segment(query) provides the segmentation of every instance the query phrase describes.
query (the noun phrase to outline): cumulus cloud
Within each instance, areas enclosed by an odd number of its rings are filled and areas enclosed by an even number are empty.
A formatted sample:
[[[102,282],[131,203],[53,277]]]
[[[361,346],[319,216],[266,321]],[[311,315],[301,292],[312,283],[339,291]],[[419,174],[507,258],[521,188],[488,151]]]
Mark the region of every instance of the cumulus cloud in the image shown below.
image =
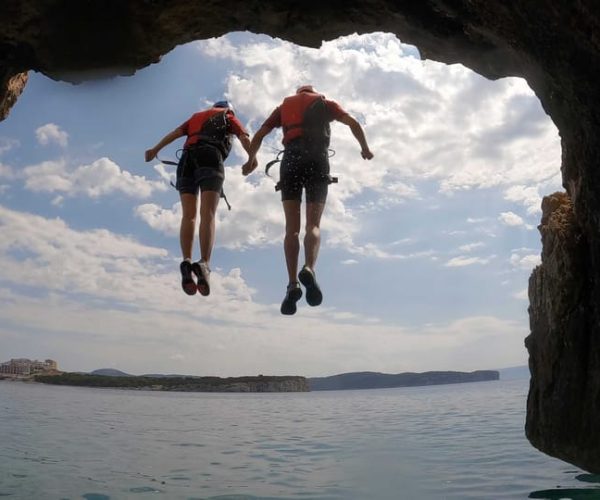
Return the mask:
[[[198,48],[206,55],[230,59],[234,69],[227,82],[227,93],[245,115],[253,117],[256,124],[300,83],[311,81],[317,89],[337,100],[364,123],[378,162],[365,168],[357,159],[352,137],[337,130],[336,143],[347,176],[357,182],[348,189],[358,190],[362,187],[372,187],[385,191],[397,182],[429,178],[438,179],[441,191],[448,192],[463,189],[540,182],[559,170],[560,146],[556,130],[541,108],[538,100],[522,79],[510,78],[493,83],[459,65],[450,66],[409,56],[409,50],[391,34],[375,33],[367,35],[353,35],[323,43],[320,50],[299,47],[277,40],[248,44],[234,48],[227,37],[199,43]]]
[[[541,214],[542,193],[551,193],[561,189],[561,175],[558,172],[546,181],[541,182],[537,185],[529,186],[519,184],[508,187],[504,193],[504,198],[508,201],[522,204],[526,209],[528,215],[536,215]]]
[[[53,123],[48,123],[36,129],[35,133],[38,143],[44,146],[53,143],[55,143],[64,148],[68,146],[68,134],[57,125]]]
[[[136,198],[148,198],[155,191],[163,191],[167,189],[167,185],[161,181],[151,181],[142,176],[134,175],[127,171],[122,169],[109,158],[103,157],[87,165],[81,165],[75,168],[70,168],[65,159],[46,161],[39,164],[27,167],[23,171],[26,188],[34,192],[63,193],[68,196],[83,195],[95,198],[118,192]]]
[[[514,213],[509,211],[510,212],[504,212],[499,215],[498,220],[503,224],[509,226],[524,226],[525,224],[524,220],[518,215]]]
[[[104,365],[108,358],[132,372],[144,373],[149,365],[158,371],[200,374],[233,375],[260,373],[319,375],[366,369],[393,371],[455,368],[480,369],[487,360],[467,355],[481,342],[499,347],[494,352],[494,364],[514,362],[520,355],[523,325],[493,317],[476,317],[410,328],[388,324],[344,310],[322,308],[318,315],[309,307],[298,311],[298,321],[290,322],[279,314],[278,304],[260,304],[253,301],[254,291],[245,281],[239,269],[213,272],[211,297],[185,297],[180,290],[176,259],[170,258],[166,251],[102,229],[77,231],[60,219],[51,219],[15,211],[0,206],[0,282],[18,284],[19,290],[36,289],[32,296],[0,287],[0,319],[4,325],[18,325],[23,334],[16,338],[0,336],[0,350],[19,348],[28,342],[58,350],[70,369],[87,369]],[[141,345],[147,348],[143,357],[139,356]],[[365,325],[368,325],[368,342],[365,342]],[[335,352],[344,356],[331,356]]]
[[[166,250],[141,244],[130,237],[121,236],[104,229],[78,231],[71,228],[62,219],[51,219],[11,210],[0,205],[0,228],[3,236],[0,242],[0,280],[68,294],[75,294],[121,301],[155,309],[182,307],[179,303],[179,285],[177,277],[177,259],[170,258]],[[234,302],[246,302],[250,300],[252,291],[244,282],[239,270],[233,269],[228,274],[214,273],[213,287],[215,295]],[[174,298],[170,301],[164,298],[164,294]],[[205,301],[203,308],[208,308]]]
[[[532,270],[533,268],[541,263],[541,258],[540,254],[524,254],[521,250],[511,254],[510,258],[510,262],[512,266],[518,269],[527,270]]]
[[[530,210],[539,200],[532,195],[534,190],[541,191],[559,176],[560,141],[555,127],[545,114],[537,98],[522,79],[510,78],[492,82],[459,65],[447,65],[414,57],[415,49],[402,44],[392,34],[375,33],[366,35],[353,35],[326,42],[317,50],[263,37],[234,46],[229,36],[196,43],[202,55],[228,60],[231,70],[225,82],[225,95],[235,103],[238,114],[246,119],[251,131],[255,131],[270,112],[300,84],[311,82],[317,90],[337,101],[363,124],[375,159],[367,163],[360,158],[358,145],[347,128],[335,121],[332,125],[332,146],[337,152],[331,160],[332,172],[339,176],[340,183],[331,187],[323,228],[328,232],[323,244],[335,247],[360,248],[357,252],[387,259],[392,254],[382,249],[357,245],[356,238],[361,233],[364,214],[376,210],[384,210],[402,203],[416,203],[423,198],[424,188],[435,182],[439,193],[450,195],[458,191],[494,188],[505,191],[505,200],[523,204]],[[244,232],[245,227],[228,220],[227,246],[239,239],[245,246],[278,241],[271,236],[272,213],[270,209],[252,213],[252,231]],[[261,165],[272,159],[273,151],[281,148],[279,130],[267,137],[258,158]],[[261,206],[275,199],[264,187],[262,178],[252,189],[252,196]],[[366,193],[372,195],[372,201],[364,202]],[[250,242],[250,233],[259,234]]]

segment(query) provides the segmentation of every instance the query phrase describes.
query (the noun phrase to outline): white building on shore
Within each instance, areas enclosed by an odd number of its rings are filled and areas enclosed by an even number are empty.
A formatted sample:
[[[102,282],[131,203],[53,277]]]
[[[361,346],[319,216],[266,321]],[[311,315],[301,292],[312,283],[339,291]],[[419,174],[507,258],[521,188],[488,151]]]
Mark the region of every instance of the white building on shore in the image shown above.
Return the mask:
[[[58,370],[57,362],[48,358],[44,361],[32,360],[24,358],[17,358],[0,364],[0,375],[20,375],[25,376],[49,372],[57,372]]]

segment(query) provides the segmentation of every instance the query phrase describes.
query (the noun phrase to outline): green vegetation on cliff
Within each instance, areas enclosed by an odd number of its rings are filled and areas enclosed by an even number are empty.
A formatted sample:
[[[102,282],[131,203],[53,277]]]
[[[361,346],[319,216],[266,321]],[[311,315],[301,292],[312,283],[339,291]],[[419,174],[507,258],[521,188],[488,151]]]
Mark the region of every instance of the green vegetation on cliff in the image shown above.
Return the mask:
[[[90,374],[68,373],[57,375],[39,375],[35,377],[35,381],[48,384],[108,388],[119,388],[153,390],[197,392],[305,392],[309,390],[308,383],[304,377],[296,376],[267,376],[222,378],[216,377],[162,377],[130,376],[120,377]]]

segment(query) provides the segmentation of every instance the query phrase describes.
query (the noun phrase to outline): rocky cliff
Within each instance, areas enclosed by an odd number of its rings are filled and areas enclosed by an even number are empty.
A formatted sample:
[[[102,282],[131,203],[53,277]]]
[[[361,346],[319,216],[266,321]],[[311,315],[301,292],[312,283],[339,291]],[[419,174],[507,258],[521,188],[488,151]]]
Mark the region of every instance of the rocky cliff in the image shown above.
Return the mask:
[[[26,83],[22,73],[34,69],[54,78],[72,81],[116,73],[127,74],[155,61],[178,44],[242,30],[271,34],[300,44],[316,46],[323,40],[354,32],[386,31],[395,33],[402,41],[417,45],[424,57],[450,63],[459,62],[492,79],[509,75],[525,77],[560,131],[563,151],[562,169],[565,194],[545,200],[545,219],[542,223],[543,261],[531,279],[531,334],[528,340],[532,378],[526,432],[535,447],[594,472],[600,472],[599,436],[593,425],[600,419],[600,351],[597,347],[600,330],[600,107],[600,40],[599,11],[594,0],[532,0],[514,3],[501,0],[352,0],[324,2],[281,0],[274,2],[221,0],[217,1],[159,0],[5,0],[0,3],[0,112],[4,117]]]

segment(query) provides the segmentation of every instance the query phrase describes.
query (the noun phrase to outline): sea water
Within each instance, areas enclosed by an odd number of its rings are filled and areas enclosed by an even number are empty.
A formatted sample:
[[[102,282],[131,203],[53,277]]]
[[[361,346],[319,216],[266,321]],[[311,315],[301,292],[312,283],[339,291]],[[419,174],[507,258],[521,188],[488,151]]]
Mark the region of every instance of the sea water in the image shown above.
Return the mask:
[[[525,440],[524,431],[527,379],[438,386],[374,390],[263,394],[177,393],[66,387],[17,382],[0,382],[0,497],[11,499],[210,499],[229,500],[290,499],[318,500],[357,499],[508,499],[531,498],[564,499],[600,498],[600,478],[538,452]]]

